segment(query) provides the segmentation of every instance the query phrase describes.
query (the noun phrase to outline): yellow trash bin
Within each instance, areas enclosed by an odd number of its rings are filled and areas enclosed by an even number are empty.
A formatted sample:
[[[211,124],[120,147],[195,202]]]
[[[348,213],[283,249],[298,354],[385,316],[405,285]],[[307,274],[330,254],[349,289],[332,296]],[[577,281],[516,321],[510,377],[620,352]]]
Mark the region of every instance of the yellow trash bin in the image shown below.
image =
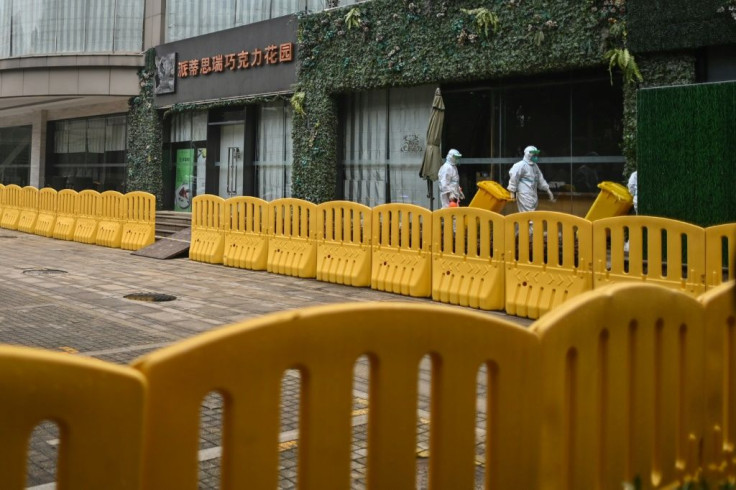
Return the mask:
[[[629,211],[633,204],[633,198],[626,187],[615,182],[605,181],[598,184],[598,187],[601,191],[584,218],[590,221],[594,221],[599,219],[624,215]]]
[[[478,191],[470,203],[469,207],[481,208],[495,212],[499,214],[508,201],[512,199],[509,191],[495,181],[482,181],[477,183]]]

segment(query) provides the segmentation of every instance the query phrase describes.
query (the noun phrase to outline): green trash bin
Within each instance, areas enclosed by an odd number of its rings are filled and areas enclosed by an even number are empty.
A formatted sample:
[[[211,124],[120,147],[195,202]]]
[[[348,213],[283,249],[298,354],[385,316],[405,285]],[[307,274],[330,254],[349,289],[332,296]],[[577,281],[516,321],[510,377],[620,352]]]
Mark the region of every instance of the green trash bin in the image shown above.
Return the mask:
[[[592,221],[600,219],[624,215],[629,211],[633,204],[633,198],[626,187],[615,182],[605,181],[598,184],[598,187],[601,191],[586,215],[585,219]]]
[[[470,202],[469,207],[481,208],[495,212],[500,213],[506,204],[511,198],[509,191],[495,181],[482,181],[477,183],[478,191]]]

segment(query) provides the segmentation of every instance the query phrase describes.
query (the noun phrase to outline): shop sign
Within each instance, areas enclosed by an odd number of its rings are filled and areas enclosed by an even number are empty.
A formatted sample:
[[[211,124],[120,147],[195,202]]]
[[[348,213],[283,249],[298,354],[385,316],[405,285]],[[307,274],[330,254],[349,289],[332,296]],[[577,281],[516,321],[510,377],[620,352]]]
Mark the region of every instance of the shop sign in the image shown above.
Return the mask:
[[[256,48],[250,51],[243,50],[237,53],[219,54],[198,59],[179,61],[177,75],[178,79],[201,76],[205,76],[216,73],[230,72],[279,64],[293,61],[293,43],[289,42],[278,45],[272,44],[262,49]]]

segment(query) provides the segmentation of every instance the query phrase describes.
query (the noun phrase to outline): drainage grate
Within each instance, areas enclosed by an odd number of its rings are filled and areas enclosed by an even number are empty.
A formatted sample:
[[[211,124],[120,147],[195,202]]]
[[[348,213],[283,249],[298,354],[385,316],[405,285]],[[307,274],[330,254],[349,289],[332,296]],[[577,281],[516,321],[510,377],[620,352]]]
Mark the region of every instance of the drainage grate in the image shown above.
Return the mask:
[[[68,272],[64,270],[54,269],[43,268],[41,269],[29,269],[23,270],[23,274],[36,275],[40,275],[61,274],[65,274]]]
[[[176,299],[176,296],[164,294],[156,293],[134,293],[123,296],[126,299],[139,301],[158,302],[172,301]]]

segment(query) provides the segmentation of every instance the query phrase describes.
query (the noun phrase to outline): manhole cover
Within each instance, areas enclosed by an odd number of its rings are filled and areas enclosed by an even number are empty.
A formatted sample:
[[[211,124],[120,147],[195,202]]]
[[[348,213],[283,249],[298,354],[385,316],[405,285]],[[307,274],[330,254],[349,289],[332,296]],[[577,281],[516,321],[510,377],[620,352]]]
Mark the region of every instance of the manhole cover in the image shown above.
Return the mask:
[[[27,269],[23,271],[23,274],[36,275],[40,275],[61,274],[66,274],[67,271],[56,269],[51,269],[43,268],[41,269]]]
[[[134,293],[123,296],[126,299],[139,301],[158,302],[172,301],[176,299],[176,296],[164,294],[156,293]]]

